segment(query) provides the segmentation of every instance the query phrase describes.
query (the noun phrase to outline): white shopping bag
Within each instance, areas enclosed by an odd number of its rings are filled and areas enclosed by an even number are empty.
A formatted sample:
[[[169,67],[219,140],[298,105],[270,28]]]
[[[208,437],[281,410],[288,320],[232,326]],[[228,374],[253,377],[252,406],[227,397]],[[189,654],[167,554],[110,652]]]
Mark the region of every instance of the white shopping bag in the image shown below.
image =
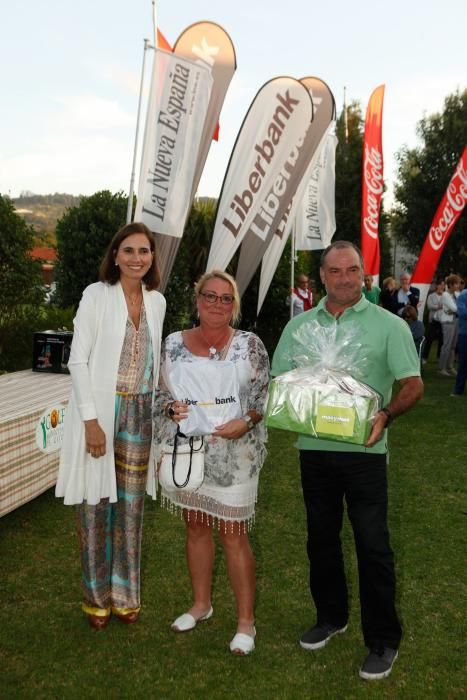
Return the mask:
[[[174,398],[189,405],[188,417],[180,422],[180,431],[187,436],[212,434],[217,426],[242,415],[239,392],[239,382],[235,364],[230,361],[218,361],[207,359],[194,362],[179,360],[172,364],[167,378],[169,390]]]

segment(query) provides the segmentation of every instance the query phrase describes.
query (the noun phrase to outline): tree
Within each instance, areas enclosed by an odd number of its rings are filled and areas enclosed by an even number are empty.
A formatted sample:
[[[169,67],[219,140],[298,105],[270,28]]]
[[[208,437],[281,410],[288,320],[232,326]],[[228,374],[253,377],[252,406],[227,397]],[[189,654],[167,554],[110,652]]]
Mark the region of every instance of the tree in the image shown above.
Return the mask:
[[[184,327],[189,327],[194,319],[193,287],[195,283],[205,271],[210,245],[214,223],[216,200],[208,198],[200,198],[194,200],[184,231],[183,236],[170,277],[165,294],[167,302],[167,307],[164,333],[167,334]]]
[[[467,90],[449,95],[445,100],[443,111],[423,118],[418,124],[416,131],[421,144],[414,149],[402,148],[397,155],[398,165],[398,178],[395,190],[396,203],[391,216],[393,234],[412,254],[419,255],[437,208],[444,194],[467,141]],[[454,271],[467,275],[467,222],[464,210],[443,251],[439,265],[439,272],[445,274]]]
[[[37,315],[37,306],[42,302],[44,294],[40,264],[27,255],[32,248],[34,232],[15,211],[12,202],[6,197],[0,196],[0,354],[1,358],[0,370],[9,370],[16,369],[15,358],[25,356],[32,358],[32,331],[27,332]]]
[[[88,197],[83,197],[78,206],[69,208],[57,224],[56,231],[58,254],[58,262],[56,274],[58,304],[63,307],[78,305],[84,288],[98,279],[99,266],[109,243],[116,232],[126,223],[127,197],[121,192],[114,194],[105,190]]]

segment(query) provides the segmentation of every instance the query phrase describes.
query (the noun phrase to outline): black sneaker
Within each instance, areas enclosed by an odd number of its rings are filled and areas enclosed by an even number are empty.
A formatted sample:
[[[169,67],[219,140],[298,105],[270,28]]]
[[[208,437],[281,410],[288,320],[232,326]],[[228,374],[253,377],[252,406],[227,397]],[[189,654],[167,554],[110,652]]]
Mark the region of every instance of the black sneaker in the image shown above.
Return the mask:
[[[326,623],[317,624],[304,633],[300,640],[300,646],[305,649],[310,650],[315,650],[324,647],[334,635],[342,633],[347,630],[347,624],[343,627],[336,627]]]
[[[394,663],[398,655],[398,650],[387,647],[380,649],[372,649],[362,665],[359,674],[361,678],[369,680],[377,680],[385,678],[390,675]]]

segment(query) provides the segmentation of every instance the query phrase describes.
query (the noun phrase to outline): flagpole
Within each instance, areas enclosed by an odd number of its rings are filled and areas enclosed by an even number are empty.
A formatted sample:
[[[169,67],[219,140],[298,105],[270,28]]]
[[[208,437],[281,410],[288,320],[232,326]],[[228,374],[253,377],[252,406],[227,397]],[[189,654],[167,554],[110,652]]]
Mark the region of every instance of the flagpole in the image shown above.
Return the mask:
[[[152,0],[153,11],[153,15],[154,35],[154,42],[156,47],[158,46],[157,33],[157,13],[156,4],[155,0]]]
[[[131,222],[132,218],[133,197],[135,178],[135,173],[137,152],[139,132],[141,108],[144,78],[145,68],[146,52],[149,48],[153,49],[154,47],[150,44],[148,39],[144,39],[144,46],[139,95],[137,114],[134,148],[132,168],[130,182],[128,200],[126,222],[127,224]]]
[[[291,235],[291,282],[290,287],[291,291],[290,296],[290,318],[293,319],[293,299],[294,279],[295,271],[294,273],[295,259],[295,254],[296,224],[296,219],[295,219],[292,226]]]

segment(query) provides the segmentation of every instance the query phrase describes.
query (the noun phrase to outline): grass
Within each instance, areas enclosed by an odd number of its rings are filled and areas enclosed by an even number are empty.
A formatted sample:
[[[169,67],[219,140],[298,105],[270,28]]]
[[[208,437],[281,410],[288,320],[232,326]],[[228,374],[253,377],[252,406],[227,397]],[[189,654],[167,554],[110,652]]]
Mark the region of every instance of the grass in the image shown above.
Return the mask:
[[[80,577],[73,511],[54,498],[52,490],[1,519],[0,698],[79,698],[212,699],[268,698],[279,699],[428,698],[447,699],[467,697],[467,667],[466,618],[467,604],[466,563],[467,541],[466,464],[467,445],[466,397],[450,398],[451,381],[436,375],[433,363],[425,371],[426,396],[418,407],[391,426],[390,483],[390,527],[398,574],[398,603],[405,634],[393,674],[381,683],[360,681],[357,671],[365,653],[360,630],[356,565],[350,528],[346,522],[343,535],[352,611],[348,630],[318,652],[303,652],[297,642],[300,635],[315,619],[308,589],[308,571],[305,547],[305,521],[293,435],[271,430],[268,459],[262,472],[256,525],[250,538],[257,558],[258,589],[257,606],[257,648],[251,657],[237,658],[229,653],[228,643],[235,629],[234,606],[220,549],[214,575],[213,618],[186,635],[175,635],[169,628],[172,619],[190,606],[189,581],[184,559],[184,529],[181,521],[147,499],[142,568],[144,606],[139,624],[129,628],[113,620],[105,632],[92,632],[80,610]]]

